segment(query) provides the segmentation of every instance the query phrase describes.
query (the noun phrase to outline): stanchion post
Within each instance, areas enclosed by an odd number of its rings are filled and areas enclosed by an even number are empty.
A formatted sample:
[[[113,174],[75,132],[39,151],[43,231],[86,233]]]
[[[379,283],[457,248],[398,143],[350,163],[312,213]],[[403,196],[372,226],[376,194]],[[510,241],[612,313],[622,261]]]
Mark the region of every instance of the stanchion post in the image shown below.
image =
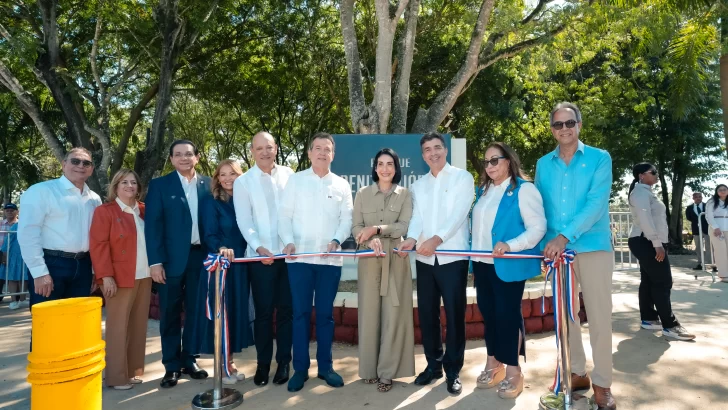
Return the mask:
[[[566,294],[565,290],[562,286],[558,293],[562,296],[558,303],[560,307],[558,311],[560,328],[558,333],[559,341],[561,366],[561,378],[564,395],[565,410],[570,410],[572,406],[571,364],[570,359],[569,332],[569,317],[567,309],[567,299],[571,296]],[[563,257],[559,262],[559,280],[562,285],[567,283],[566,271]]]
[[[216,313],[221,312],[222,302],[220,291],[221,281],[221,268],[218,263],[215,274],[214,301],[215,299],[213,316],[214,318],[214,366],[213,389],[206,391],[195,396],[192,402],[192,408],[195,410],[213,410],[232,409],[238,407],[243,401],[243,397],[241,393],[234,389],[230,388],[223,388],[222,381],[222,376],[224,361],[228,359],[223,357],[222,350],[222,313],[219,315]]]

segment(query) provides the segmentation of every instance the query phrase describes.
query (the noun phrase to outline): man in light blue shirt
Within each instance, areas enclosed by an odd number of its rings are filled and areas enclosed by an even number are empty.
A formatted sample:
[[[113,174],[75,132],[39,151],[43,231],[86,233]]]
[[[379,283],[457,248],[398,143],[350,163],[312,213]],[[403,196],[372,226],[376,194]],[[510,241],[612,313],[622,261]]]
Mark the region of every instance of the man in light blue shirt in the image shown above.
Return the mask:
[[[592,375],[595,400],[599,409],[616,409],[616,403],[610,392],[612,380],[612,325],[611,321],[612,303],[611,295],[614,258],[609,221],[609,202],[612,180],[612,163],[610,155],[606,151],[583,144],[579,139],[582,124],[581,113],[576,105],[569,103],[559,103],[550,114],[551,131],[559,145],[555,150],[540,158],[537,164],[535,183],[543,198],[547,221],[547,232],[543,242],[545,256],[554,259],[567,247],[578,252],[573,265],[580,285],[588,318],[594,368]],[[586,372],[586,360],[579,324],[569,322],[569,342],[571,349],[572,387],[574,391],[589,390],[592,383]]]

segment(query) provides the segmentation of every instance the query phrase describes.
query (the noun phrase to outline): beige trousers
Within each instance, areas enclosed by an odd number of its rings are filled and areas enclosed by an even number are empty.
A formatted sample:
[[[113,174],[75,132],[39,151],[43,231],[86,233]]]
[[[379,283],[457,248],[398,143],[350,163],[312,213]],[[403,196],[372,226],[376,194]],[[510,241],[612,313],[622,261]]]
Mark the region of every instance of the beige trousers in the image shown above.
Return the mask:
[[[711,226],[710,243],[712,244],[714,252],[715,262],[718,269],[718,273],[719,277],[724,278],[728,277],[728,231],[722,231],[725,239],[721,240],[719,238],[712,234],[712,228]],[[706,256],[706,264],[708,260]]]
[[[111,386],[127,385],[132,377],[143,375],[146,343],[147,325],[151,294],[152,278],[135,280],[134,288],[118,288],[116,295],[106,300],[106,385]]]
[[[577,254],[574,263],[576,277],[582,292],[589,325],[589,331],[594,367],[591,377],[594,384],[608,389],[612,383],[613,360],[612,355],[612,279],[614,264],[614,251],[597,251]],[[581,375],[586,374],[586,357],[583,345],[580,324],[569,322],[569,337],[571,364],[571,372]]]

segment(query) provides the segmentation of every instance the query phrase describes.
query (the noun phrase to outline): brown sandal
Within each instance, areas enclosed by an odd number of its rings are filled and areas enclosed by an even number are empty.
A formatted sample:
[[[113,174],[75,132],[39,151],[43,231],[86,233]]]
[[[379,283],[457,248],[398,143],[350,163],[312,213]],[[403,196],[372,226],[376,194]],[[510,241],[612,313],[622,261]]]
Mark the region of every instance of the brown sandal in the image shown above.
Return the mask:
[[[380,382],[378,384],[377,390],[382,393],[390,391],[392,388],[393,384],[392,382],[388,383],[384,383]]]
[[[368,384],[373,384],[378,382],[380,380],[377,378],[373,379],[362,379],[363,383]]]

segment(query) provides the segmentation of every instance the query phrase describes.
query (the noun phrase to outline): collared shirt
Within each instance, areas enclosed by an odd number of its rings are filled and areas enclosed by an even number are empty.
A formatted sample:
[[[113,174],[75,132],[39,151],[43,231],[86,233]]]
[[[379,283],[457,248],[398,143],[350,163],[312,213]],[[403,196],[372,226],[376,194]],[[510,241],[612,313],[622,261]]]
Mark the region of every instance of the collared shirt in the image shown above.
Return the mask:
[[[132,214],[134,218],[136,229],[137,255],[136,260],[136,272],[135,279],[144,279],[150,276],[150,267],[149,269],[146,248],[146,244],[144,236],[144,222],[140,215],[140,211],[137,202],[132,209],[117,197],[115,202],[119,205],[123,212]]]
[[[430,172],[415,182],[411,187],[413,197],[414,209],[413,216],[409,226],[407,237],[416,239],[419,244],[437,235],[443,242],[436,248],[440,250],[469,250],[469,227],[467,222],[468,214],[474,198],[474,179],[470,173],[446,163],[445,167],[440,171],[436,177]],[[467,260],[467,257],[438,256],[437,261],[442,265],[459,260]],[[415,260],[431,265],[435,265],[435,255],[427,257],[417,254]]]
[[[200,240],[198,220],[198,198],[197,187],[198,177],[196,173],[192,179],[188,181],[186,177],[182,176],[178,171],[178,175],[180,179],[191,214],[192,222],[191,245],[200,245]]]
[[[23,211],[23,217],[19,218],[18,239],[22,256],[33,278],[41,277],[49,273],[44,258],[43,249],[55,250],[74,253],[89,251],[89,232],[94,211],[101,203],[101,198],[84,184],[82,192],[64,176],[60,178],[39,183],[32,186],[21,196],[20,207]]]
[[[526,230],[515,238],[509,240],[505,242],[510,248],[510,252],[518,252],[536,247],[540,242],[545,232],[547,223],[543,207],[543,202],[540,194],[534,184],[526,182],[522,184],[518,192],[518,200],[519,208]],[[508,178],[499,185],[494,185],[489,188],[473,209],[472,216],[473,220],[472,233],[472,250],[493,251],[492,230],[500,203],[506,190],[510,189],[512,179]],[[493,264],[493,258],[479,257],[473,257],[471,260]]]
[[[712,197],[706,204],[706,213],[705,217],[709,224],[713,229],[718,228],[724,231],[728,231],[728,208],[723,204],[718,205],[716,209]],[[704,234],[712,234],[709,232],[704,232]]]
[[[247,172],[235,180],[233,192],[233,198],[237,224],[247,243],[246,257],[258,256],[257,249],[262,246],[275,254],[280,253],[285,246],[280,239],[278,232],[278,214],[277,210],[285,187],[290,176],[294,174],[293,170],[285,166],[275,165],[270,174],[263,172],[256,164]]]
[[[542,248],[549,241],[561,234],[570,240],[566,247],[577,252],[612,251],[612,245],[609,215],[609,202],[612,180],[612,159],[606,151],[586,145],[579,141],[577,150],[568,165],[560,158],[560,147],[538,159],[535,184],[543,198],[547,222],[547,232],[542,243]]]
[[[652,242],[654,247],[662,247],[664,243],[668,243],[668,227],[666,217],[666,208],[664,204],[658,200],[653,191],[651,186],[641,183],[637,183],[628,198],[630,210],[633,217],[633,225],[629,237],[636,237],[644,234],[645,237]]]
[[[325,177],[320,177],[310,168],[291,175],[285,188],[279,208],[278,227],[279,236],[284,244],[294,243],[297,253],[310,252],[325,252],[329,243],[334,239],[342,243],[349,237],[352,225],[352,216],[353,204],[350,186],[346,180],[330,172]],[[285,259],[290,263],[298,262],[325,265],[342,266],[343,257],[311,257],[313,258]]]

